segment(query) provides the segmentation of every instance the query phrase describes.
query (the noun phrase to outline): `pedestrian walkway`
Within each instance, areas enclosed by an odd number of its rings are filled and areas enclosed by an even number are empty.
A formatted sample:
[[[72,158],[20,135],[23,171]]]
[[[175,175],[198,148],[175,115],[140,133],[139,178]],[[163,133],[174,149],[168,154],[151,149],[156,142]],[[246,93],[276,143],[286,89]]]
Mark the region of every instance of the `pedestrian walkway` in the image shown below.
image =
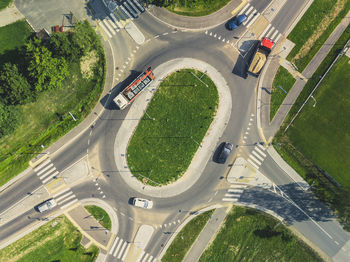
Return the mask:
[[[52,159],[48,159],[33,169],[42,182],[43,184],[47,184],[57,177],[59,173],[54,165],[51,160]]]
[[[261,125],[265,138],[273,137],[279,129],[288,113],[306,84],[307,80],[312,77],[312,76],[329,52],[344,31],[350,23],[350,11],[342,20],[332,33],[301,74],[295,70],[295,69],[290,63],[283,59],[279,59],[275,58],[271,60],[269,66],[265,69],[265,73],[262,81],[260,81],[262,87],[267,90],[271,90],[274,77],[280,65],[284,66],[297,80],[285,98],[282,105],[277,112],[271,123],[270,121],[269,113],[270,107],[269,108],[271,93],[269,92],[262,92],[261,99],[262,107],[257,109],[261,115]]]
[[[24,19],[25,18],[21,13],[16,7],[14,4],[10,4],[9,7],[6,8],[0,11],[0,27],[2,27],[15,22],[18,20]]]

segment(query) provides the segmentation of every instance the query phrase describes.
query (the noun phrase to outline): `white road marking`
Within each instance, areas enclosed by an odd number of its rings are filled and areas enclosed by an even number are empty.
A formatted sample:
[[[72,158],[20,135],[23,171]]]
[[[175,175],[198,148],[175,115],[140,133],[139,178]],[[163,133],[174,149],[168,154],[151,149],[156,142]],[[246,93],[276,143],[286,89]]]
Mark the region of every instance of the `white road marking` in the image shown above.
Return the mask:
[[[112,253],[119,239],[119,237],[117,236],[109,252],[109,254],[113,254]]]
[[[61,207],[62,210],[71,205],[78,201],[78,199],[74,199],[74,200]]]
[[[37,172],[37,175],[40,176],[40,175],[54,165],[52,164],[54,163],[52,163],[48,165],[44,168]]]
[[[263,152],[257,147],[254,148],[256,149],[253,149],[260,153],[263,157],[266,157],[266,154]]]
[[[257,146],[261,149],[265,151],[267,149],[259,143]]]
[[[127,245],[127,247],[123,256],[121,259],[123,261],[124,261],[129,250],[131,245],[129,242]]]
[[[262,161],[265,159],[263,157],[256,153],[256,151],[252,151],[252,155],[253,154],[258,158],[260,158],[258,159]]]
[[[253,167],[257,168],[255,169],[259,169],[259,168],[254,162],[249,159],[248,158],[248,162],[252,165],[253,165]]]
[[[248,157],[258,164],[259,167],[261,164],[261,162],[252,155],[251,155]]]

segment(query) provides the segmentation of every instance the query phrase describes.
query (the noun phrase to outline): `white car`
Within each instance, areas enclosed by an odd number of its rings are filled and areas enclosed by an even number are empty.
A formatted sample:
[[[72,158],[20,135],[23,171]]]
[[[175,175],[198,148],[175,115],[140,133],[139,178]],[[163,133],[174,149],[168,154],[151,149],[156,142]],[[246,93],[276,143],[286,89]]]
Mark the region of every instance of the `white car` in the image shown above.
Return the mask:
[[[41,214],[42,213],[46,211],[51,209],[57,205],[56,201],[53,199],[49,199],[38,206],[38,210]]]
[[[139,198],[133,198],[131,204],[137,207],[148,209],[151,209],[153,206],[153,201],[145,199]]]

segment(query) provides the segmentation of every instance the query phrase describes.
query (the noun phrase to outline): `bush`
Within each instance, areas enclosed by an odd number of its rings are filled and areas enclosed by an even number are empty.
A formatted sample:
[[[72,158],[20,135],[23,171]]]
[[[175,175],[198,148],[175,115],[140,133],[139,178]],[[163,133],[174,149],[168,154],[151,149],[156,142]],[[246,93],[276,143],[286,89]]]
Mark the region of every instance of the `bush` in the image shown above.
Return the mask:
[[[4,104],[0,103],[0,137],[1,137],[10,133],[15,129],[19,121],[20,115],[17,108],[13,106],[5,106]]]

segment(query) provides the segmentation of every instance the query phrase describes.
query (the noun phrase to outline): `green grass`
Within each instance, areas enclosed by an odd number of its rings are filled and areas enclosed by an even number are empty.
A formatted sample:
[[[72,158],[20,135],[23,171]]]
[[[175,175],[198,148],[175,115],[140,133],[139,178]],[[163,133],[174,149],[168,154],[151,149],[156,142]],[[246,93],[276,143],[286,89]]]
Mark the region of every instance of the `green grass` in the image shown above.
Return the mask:
[[[283,225],[279,224],[279,221],[265,214],[256,211],[252,209],[248,209],[240,207],[234,207],[226,219],[224,224],[212,244],[208,247],[199,260],[200,262],[245,261],[299,261],[322,261],[320,257],[304,243],[294,235]]]
[[[15,62],[21,57],[18,57],[18,51],[17,49],[24,45],[26,40],[30,35],[34,33],[29,26],[25,20],[21,20],[5,26],[0,27],[0,64],[7,62]]]
[[[334,66],[320,86],[314,96],[317,102],[315,107],[313,107],[314,102],[312,101],[303,109],[303,113],[297,118],[292,127],[289,128],[288,135],[292,144],[314,163],[331,174],[333,178],[341,184],[350,187],[350,171],[348,168],[348,156],[350,156],[350,91],[349,87],[350,79],[350,66],[348,57],[343,56]]]
[[[69,65],[70,71],[70,76],[65,79],[62,88],[54,90],[47,90],[39,94],[35,102],[22,105],[18,105],[22,118],[19,125],[14,132],[6,136],[0,137],[0,186],[4,184],[28,167],[28,161],[32,159],[42,151],[41,144],[46,148],[56,141],[81,122],[89,113],[95,105],[100,96],[103,88],[105,76],[105,60],[103,51],[100,51],[97,66],[100,70],[95,70],[94,76],[88,79],[84,79],[81,73],[79,63],[73,63]],[[12,50],[10,46],[3,50],[5,56],[11,53],[11,59],[20,59],[18,56],[18,51],[24,43],[25,38],[21,38],[21,41],[13,41]],[[68,112],[71,112],[77,120],[75,123]],[[23,27],[23,22],[16,22],[17,26]],[[9,30],[4,30],[3,35],[8,34]]]
[[[12,2],[14,1],[12,0],[0,0],[0,10],[4,9]],[[2,43],[1,40],[0,42]]]
[[[230,2],[230,0],[217,0],[213,1],[207,0],[193,0],[189,1],[174,1],[168,6],[165,7],[170,11],[180,15],[189,16],[193,16],[195,17],[208,15],[213,13],[219,10],[224,7],[224,6]]]
[[[321,24],[325,24],[321,21],[325,18],[329,17],[332,13],[333,8],[335,5],[335,0],[315,0],[310,7],[306,12],[290,34],[288,35],[288,39],[296,44],[290,53],[287,58],[290,61],[294,62],[298,68],[301,73],[313,57],[321,47],[322,45],[340,22],[345,16],[350,9],[350,1],[344,0],[344,5],[339,13],[328,25],[320,34],[318,38],[313,42],[309,51],[304,55],[297,59],[295,59],[296,55],[298,54],[302,47],[308,40],[309,38],[318,33],[318,29]]]
[[[111,225],[111,220],[109,216],[105,210],[97,206],[91,205],[89,206],[85,206],[85,210],[86,208],[88,212],[104,227],[109,230],[111,230],[112,224]]]
[[[272,120],[288,93],[294,84],[296,80],[295,79],[284,67],[280,66],[275,76],[272,86],[270,105],[270,121]],[[278,86],[279,86],[284,89],[287,93],[287,94],[281,90]]]
[[[92,246],[87,249],[83,248],[80,243],[82,237],[81,233],[76,229],[66,217],[61,216],[44,225],[27,235],[1,250],[0,251],[0,261],[18,261],[25,262],[34,261],[38,262],[55,261],[68,262],[73,261],[77,262],[81,261],[87,262],[96,260],[99,251],[96,246]],[[54,221],[58,223],[54,227],[53,224]]]
[[[145,114],[139,123],[127,149],[127,159],[129,167],[133,174],[139,179],[145,183],[156,185],[153,181],[159,184],[167,184],[181,177],[187,169],[191,161],[210,125],[214,117],[218,104],[218,93],[215,85],[206,75],[201,72],[193,70],[181,70],[172,74],[163,80],[154,96],[150,102]],[[193,76],[191,72],[197,75],[204,82],[208,84],[208,87],[206,86]],[[144,179],[139,174],[150,179]],[[150,119],[149,116],[156,119],[154,120]]]
[[[162,259],[162,262],[178,262],[182,261],[186,254],[189,250],[208,221],[214,210],[210,210],[199,215],[192,219],[177,235],[167,250],[165,254]]]

